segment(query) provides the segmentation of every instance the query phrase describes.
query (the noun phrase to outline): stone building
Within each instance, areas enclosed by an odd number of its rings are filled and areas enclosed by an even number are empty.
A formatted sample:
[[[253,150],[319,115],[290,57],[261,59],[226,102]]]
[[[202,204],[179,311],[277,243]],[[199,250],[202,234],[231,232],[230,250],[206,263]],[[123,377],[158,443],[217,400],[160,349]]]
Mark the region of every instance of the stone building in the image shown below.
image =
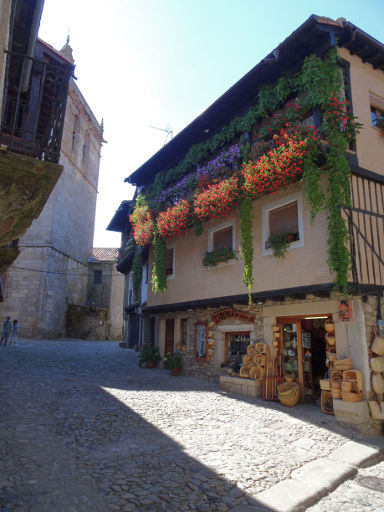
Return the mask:
[[[2,0],[0,4],[0,153],[0,302],[3,298],[4,276],[2,272],[8,268],[18,255],[17,240],[39,215],[63,169],[59,162],[62,133],[69,81],[74,69],[73,62],[53,49],[36,41],[43,5],[42,0]]]
[[[0,305],[0,315],[8,315],[19,320],[21,336],[32,337],[59,337],[65,335],[65,319],[68,303],[85,304],[87,295],[88,271],[88,258],[92,251],[100,156],[103,139],[103,126],[96,119],[74,80],[70,80],[60,155],[60,162],[64,170],[42,212],[19,241],[20,254],[7,273],[5,281],[4,300]],[[41,52],[48,50],[73,62],[71,49],[68,42],[59,53],[44,42],[39,40]]]
[[[113,340],[123,340],[124,327],[123,310],[122,306],[124,294],[124,276],[116,271],[116,264],[118,260],[118,255],[119,249],[115,248],[93,248],[91,256],[88,261],[89,269],[89,273],[87,295],[87,306],[103,307],[108,309],[108,330],[106,339]]]
[[[384,398],[373,385],[373,369],[384,365],[384,356],[371,351],[375,328],[384,336],[382,328],[384,279],[384,166],[384,45],[345,19],[334,20],[313,15],[181,132],[126,179],[139,191],[132,217],[120,218],[118,210],[112,222],[126,237],[132,233],[143,261],[142,286],[149,286],[134,310],[140,317],[138,339],[158,344],[162,356],[178,349],[182,354],[184,373],[212,380],[231,381],[229,390],[254,395],[264,381],[266,398],[276,399],[278,379],[293,378],[301,401],[317,403],[339,420],[354,423],[368,432],[383,429],[372,407]],[[131,283],[141,274],[134,268],[129,253],[119,266]],[[349,384],[336,395],[345,376]],[[326,376],[337,379],[333,390]],[[362,125],[358,131],[354,115]]]

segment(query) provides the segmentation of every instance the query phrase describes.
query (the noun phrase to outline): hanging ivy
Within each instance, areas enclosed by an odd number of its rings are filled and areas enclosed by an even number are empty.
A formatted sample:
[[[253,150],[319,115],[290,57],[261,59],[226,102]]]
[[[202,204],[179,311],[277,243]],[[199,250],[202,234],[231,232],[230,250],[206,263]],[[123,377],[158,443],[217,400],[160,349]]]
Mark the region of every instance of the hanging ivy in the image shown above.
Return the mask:
[[[249,198],[245,198],[240,205],[240,255],[244,262],[244,266],[242,280],[248,289],[249,300],[249,304],[251,304],[252,300],[251,294],[253,285],[253,257],[254,251],[253,247],[252,224],[252,200]]]
[[[321,210],[325,208],[327,212],[329,237],[328,242],[328,265],[335,278],[335,288],[346,292],[350,261],[347,226],[342,216],[342,207],[349,205],[350,170],[345,154],[348,144],[358,132],[359,126],[350,114],[345,104],[333,91],[342,91],[342,74],[337,64],[337,50],[333,47],[323,59],[313,54],[306,58],[300,71],[292,76],[283,76],[274,84],[266,84],[259,89],[257,103],[251,107],[245,116],[234,119],[206,142],[192,146],[182,161],[174,168],[157,174],[152,184],[144,189],[145,202],[138,204],[138,225],[135,230],[141,236],[143,245],[152,235],[152,214],[155,218],[169,201],[168,208],[176,206],[179,201],[192,201],[191,197],[202,199],[206,208],[205,196],[213,193],[222,186],[225,179],[229,182],[239,176],[236,169],[230,162],[235,147],[237,158],[241,157],[244,162],[242,168],[247,175],[240,180],[238,198],[224,214],[232,213],[240,203],[240,225],[241,255],[244,261],[243,282],[247,285],[250,300],[253,283],[252,267],[253,259],[252,230],[252,199],[287,186],[293,181],[302,179],[305,193],[310,208],[312,222]],[[323,122],[321,135],[328,145],[328,152],[325,162],[319,167],[319,134],[313,131],[311,144],[301,133],[297,140],[287,140],[285,146],[279,143],[280,139],[289,135],[292,130],[298,130],[300,122],[310,114],[316,107]],[[166,290],[166,252],[165,243],[156,229],[153,236],[154,258],[152,285],[155,294]],[[193,227],[197,235],[202,232],[202,223],[192,209],[188,227]],[[219,152],[226,157],[225,166],[217,170],[210,164],[221,162],[220,155],[207,164],[208,159]],[[246,176],[254,189],[260,192],[253,197],[246,188]],[[303,150],[297,161],[291,157],[296,150]],[[284,159],[290,159],[291,168],[278,163]],[[276,180],[272,175],[269,168],[274,163]],[[237,140],[238,144],[227,150],[223,149]]]
[[[133,259],[131,271],[132,271],[132,276],[133,294],[135,302],[140,302],[141,296],[142,277],[143,273],[142,257],[140,249],[139,251],[137,248]]]
[[[166,271],[166,265],[167,253],[166,242],[159,235],[156,228],[155,229],[153,245],[153,257],[154,257],[151,283],[152,281],[152,291],[155,293],[162,293],[166,291],[167,280]]]

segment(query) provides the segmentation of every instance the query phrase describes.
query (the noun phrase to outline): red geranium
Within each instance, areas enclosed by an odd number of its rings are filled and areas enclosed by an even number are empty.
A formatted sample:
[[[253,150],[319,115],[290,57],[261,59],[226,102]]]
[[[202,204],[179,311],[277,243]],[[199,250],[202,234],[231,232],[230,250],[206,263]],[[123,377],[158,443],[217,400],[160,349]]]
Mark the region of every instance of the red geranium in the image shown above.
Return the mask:
[[[301,176],[303,172],[303,161],[306,151],[315,144],[319,142],[319,136],[317,132],[310,128],[297,127],[291,130],[281,129],[279,135],[274,135],[275,148],[262,155],[255,161],[250,161],[244,164],[241,171],[244,178],[244,183],[243,188],[249,195],[253,199],[272,193],[287,187]]]
[[[193,204],[195,213],[198,218],[202,220],[209,219],[213,219],[228,216],[238,206],[239,194],[237,177],[231,177],[233,178],[226,179],[216,184],[209,185],[207,189],[202,192],[195,195]]]
[[[148,245],[152,242],[154,233],[154,221],[151,213],[147,206],[136,206],[133,213],[130,215],[129,220],[133,227],[133,235],[137,245],[140,246],[144,246]]]
[[[180,202],[164,211],[159,213],[157,220],[157,225],[159,234],[162,238],[169,239],[180,236],[181,232],[188,227],[190,219],[190,204],[185,200],[181,200]]]

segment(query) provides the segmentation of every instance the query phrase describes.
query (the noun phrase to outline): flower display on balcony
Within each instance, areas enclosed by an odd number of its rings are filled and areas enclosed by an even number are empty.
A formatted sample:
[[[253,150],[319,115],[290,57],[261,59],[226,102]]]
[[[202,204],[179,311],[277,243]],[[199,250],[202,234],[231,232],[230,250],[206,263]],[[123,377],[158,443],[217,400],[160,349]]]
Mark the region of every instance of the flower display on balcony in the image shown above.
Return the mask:
[[[130,216],[129,219],[133,227],[133,235],[137,245],[141,247],[151,244],[154,234],[154,227],[155,225],[152,213],[146,205],[138,205]]]
[[[275,147],[259,157],[256,161],[249,161],[244,164],[241,171],[244,178],[243,190],[253,199],[275,192],[286,187],[303,175],[303,162],[304,156],[309,147],[320,141],[318,133],[316,130],[309,128],[287,128],[281,129],[279,135],[274,134],[273,139],[275,143]]]
[[[159,235],[165,239],[171,239],[179,236],[186,229],[187,229],[190,223],[190,203],[183,198],[179,203],[172,207],[170,207],[166,210],[159,213],[157,220],[157,226]]]
[[[202,220],[213,219],[224,217],[232,213],[235,208],[237,208],[239,199],[239,182],[237,177],[231,177],[233,178],[226,179],[216,184],[209,185],[207,189],[195,195],[193,203],[194,212],[197,217]]]

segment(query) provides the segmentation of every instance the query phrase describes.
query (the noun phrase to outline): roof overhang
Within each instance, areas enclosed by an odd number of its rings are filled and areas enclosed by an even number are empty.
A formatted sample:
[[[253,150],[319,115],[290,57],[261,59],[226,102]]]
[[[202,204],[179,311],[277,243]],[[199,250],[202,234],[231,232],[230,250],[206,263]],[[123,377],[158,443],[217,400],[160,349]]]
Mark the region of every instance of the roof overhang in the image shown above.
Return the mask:
[[[251,105],[256,104],[258,91],[261,85],[277,80],[284,73],[297,71],[306,57],[313,53],[324,54],[337,39],[340,45],[349,49],[380,69],[384,69],[384,46],[379,42],[349,22],[337,22],[330,19],[312,15],[274,50],[269,54],[244,76],[161,149],[129,176],[124,180],[137,186],[145,186],[152,182],[156,174],[174,167],[183,159],[192,145],[206,141],[237,116],[245,115]]]

